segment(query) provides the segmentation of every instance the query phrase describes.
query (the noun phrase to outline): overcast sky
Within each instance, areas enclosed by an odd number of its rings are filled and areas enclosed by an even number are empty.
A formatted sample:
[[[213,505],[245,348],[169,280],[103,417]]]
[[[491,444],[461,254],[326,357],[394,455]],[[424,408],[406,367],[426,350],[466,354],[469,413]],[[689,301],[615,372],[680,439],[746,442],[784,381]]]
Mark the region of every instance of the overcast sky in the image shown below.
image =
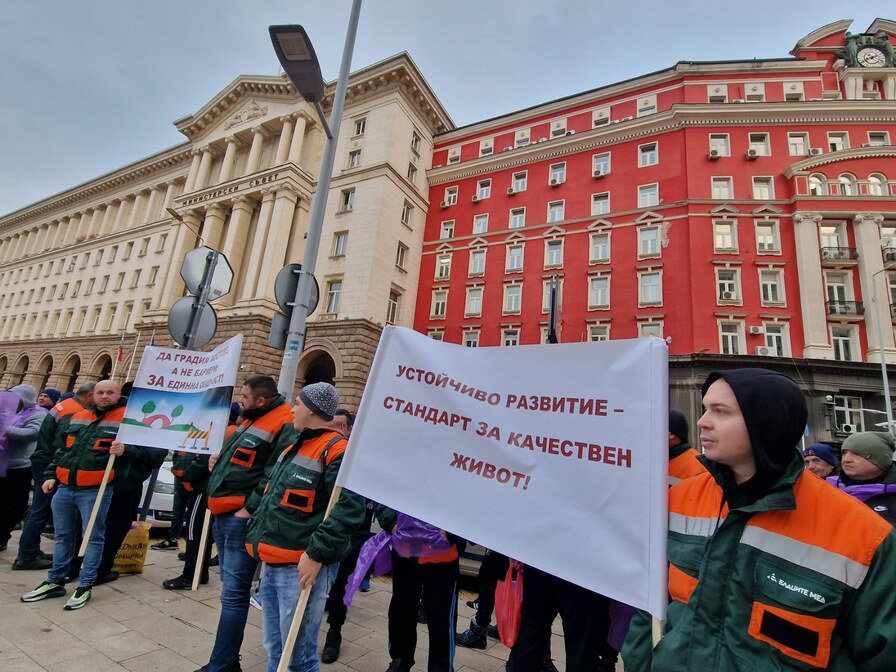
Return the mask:
[[[184,141],[171,122],[196,111],[240,74],[277,74],[278,64],[268,36],[268,24],[303,23],[312,40],[327,80],[335,79],[339,69],[351,0],[151,0],[0,0],[0,178],[0,216]],[[887,5],[874,10],[833,0],[757,0],[737,3],[724,0],[649,0],[609,3],[597,0],[363,0],[352,70],[407,50],[454,121],[459,126],[671,66],[679,60],[718,60],[786,57],[799,39],[822,25],[841,19],[853,19],[852,32],[863,32]]]

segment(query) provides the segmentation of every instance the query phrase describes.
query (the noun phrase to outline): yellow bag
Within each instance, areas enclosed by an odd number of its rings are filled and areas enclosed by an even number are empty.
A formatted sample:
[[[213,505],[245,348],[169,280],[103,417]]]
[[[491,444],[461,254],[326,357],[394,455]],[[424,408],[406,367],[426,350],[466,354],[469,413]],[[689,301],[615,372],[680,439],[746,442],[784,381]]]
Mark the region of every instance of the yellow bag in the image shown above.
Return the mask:
[[[142,573],[149,545],[149,532],[152,526],[144,521],[134,521],[131,527],[116,555],[113,570],[122,573]]]

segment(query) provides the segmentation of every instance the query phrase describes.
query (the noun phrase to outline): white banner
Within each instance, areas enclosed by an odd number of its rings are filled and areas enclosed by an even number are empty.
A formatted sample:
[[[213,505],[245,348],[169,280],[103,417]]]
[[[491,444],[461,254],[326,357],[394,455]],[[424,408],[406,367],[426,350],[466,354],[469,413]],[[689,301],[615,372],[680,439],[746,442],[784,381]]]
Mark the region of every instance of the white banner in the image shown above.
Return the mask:
[[[435,341],[412,330],[386,326],[378,348],[338,483],[381,503],[592,590],[664,618],[667,600],[666,568],[668,428],[667,347],[660,338],[568,344],[471,348]]]
[[[219,452],[223,444],[238,367],[242,343],[242,334],[229,339],[211,352],[192,351],[151,346],[145,348],[118,434],[118,440],[125,443],[171,450],[210,454]]]

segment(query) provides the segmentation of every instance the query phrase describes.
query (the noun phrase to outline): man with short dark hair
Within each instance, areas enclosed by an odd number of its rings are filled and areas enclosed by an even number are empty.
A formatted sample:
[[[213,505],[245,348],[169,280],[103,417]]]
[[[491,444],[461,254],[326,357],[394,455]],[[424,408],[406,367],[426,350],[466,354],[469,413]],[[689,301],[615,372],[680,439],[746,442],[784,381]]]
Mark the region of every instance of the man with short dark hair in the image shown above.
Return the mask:
[[[46,409],[49,411],[58,402],[61,395],[60,391],[54,388],[44,388],[37,397],[37,405]]]

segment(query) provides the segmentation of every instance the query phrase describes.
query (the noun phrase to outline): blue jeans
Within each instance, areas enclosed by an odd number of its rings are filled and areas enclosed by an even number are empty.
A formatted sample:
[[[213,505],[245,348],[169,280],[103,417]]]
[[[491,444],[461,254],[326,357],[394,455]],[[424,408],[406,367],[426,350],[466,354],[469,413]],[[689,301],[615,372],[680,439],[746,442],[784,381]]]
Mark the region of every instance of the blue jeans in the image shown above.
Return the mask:
[[[82,538],[98,495],[98,488],[87,488],[73,489],[60,483],[52,500],[55,531],[55,544],[53,558],[53,565],[49,572],[48,581],[62,585],[71,564],[77,555],[79,539]],[[106,486],[89,540],[79,576],[79,587],[91,587],[95,582],[104,547],[105,521],[112,495],[112,488]]]
[[[23,527],[19,542],[19,548],[17,559],[25,560],[38,558],[40,554],[40,538],[51,510],[51,503],[55,490],[48,494],[43,492],[42,487],[44,480],[44,469],[32,467],[32,476],[34,483],[33,487],[31,508]]]
[[[259,592],[262,597],[264,647],[268,656],[268,672],[276,672],[280,662],[284,643],[287,639],[300,594],[299,575],[296,565],[273,567],[265,565]],[[319,672],[319,661],[317,650],[318,636],[323,618],[325,604],[338,569],[338,563],[322,566],[314,583],[290,659],[288,670],[292,672]]]
[[[217,545],[222,583],[221,602],[221,609],[214,647],[210,659],[209,672],[229,672],[232,666],[238,659],[248,613],[251,585],[258,562],[247,553],[245,546],[247,532],[248,520],[237,518],[232,514],[223,514],[215,517],[214,527],[214,538]]]

